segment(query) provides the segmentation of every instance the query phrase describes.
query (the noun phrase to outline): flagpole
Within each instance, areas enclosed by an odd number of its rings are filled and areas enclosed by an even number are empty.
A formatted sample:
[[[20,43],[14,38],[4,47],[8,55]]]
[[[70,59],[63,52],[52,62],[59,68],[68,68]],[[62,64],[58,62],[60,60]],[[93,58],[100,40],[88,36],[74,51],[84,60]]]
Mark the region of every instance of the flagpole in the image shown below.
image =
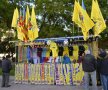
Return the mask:
[[[73,31],[72,32],[74,37],[74,21],[73,23]]]
[[[78,26],[78,37],[79,35],[79,30],[80,28]]]

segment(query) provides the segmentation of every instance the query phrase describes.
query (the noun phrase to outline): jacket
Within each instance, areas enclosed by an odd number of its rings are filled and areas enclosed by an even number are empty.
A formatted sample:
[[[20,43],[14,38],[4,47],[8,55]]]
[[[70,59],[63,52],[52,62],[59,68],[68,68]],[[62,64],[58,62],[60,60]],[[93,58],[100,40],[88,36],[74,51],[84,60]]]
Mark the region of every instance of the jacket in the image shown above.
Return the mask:
[[[90,54],[86,54],[83,59],[82,62],[82,67],[84,72],[92,72],[96,70],[96,60],[94,56]]]
[[[105,56],[105,52],[104,55],[98,55],[101,56],[97,58],[99,59],[96,61],[98,61],[97,65],[98,71],[101,73],[99,74],[108,75],[108,56],[106,54]]]
[[[6,59],[2,61],[2,72],[5,73],[9,73],[12,68],[11,61],[7,59]]]

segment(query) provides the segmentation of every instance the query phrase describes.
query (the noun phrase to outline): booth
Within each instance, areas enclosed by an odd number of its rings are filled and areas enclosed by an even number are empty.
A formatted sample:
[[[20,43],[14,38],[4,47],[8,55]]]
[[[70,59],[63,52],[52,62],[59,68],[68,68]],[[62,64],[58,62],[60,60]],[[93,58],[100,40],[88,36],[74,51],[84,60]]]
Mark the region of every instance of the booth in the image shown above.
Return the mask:
[[[82,85],[84,80],[83,78],[84,74],[83,70],[82,69],[82,64],[83,63],[79,62],[79,57],[83,54],[86,49],[89,49],[91,53],[92,54],[96,57],[97,57],[98,51],[98,38],[96,37],[90,36],[87,41],[85,41],[83,40],[83,36],[76,36],[74,37],[65,37],[53,38],[37,39],[33,41],[35,42],[17,42],[15,43],[16,49],[16,53],[17,57],[15,67],[15,83],[19,83],[34,84],[42,84],[61,85]],[[52,47],[51,45],[52,43]]]

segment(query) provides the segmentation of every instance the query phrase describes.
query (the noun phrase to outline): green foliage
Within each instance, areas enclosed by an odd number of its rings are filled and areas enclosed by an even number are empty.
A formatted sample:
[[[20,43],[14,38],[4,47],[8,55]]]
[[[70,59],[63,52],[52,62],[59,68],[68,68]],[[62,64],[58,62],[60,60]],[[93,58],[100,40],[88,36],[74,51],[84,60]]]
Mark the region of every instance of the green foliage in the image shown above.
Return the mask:
[[[14,66],[10,72],[10,75],[13,76],[15,75],[15,68]]]
[[[6,53],[10,54],[11,52],[11,54],[15,53],[15,47],[13,43],[9,43],[10,40],[11,42],[12,38],[7,38],[2,42],[0,43],[1,47],[0,45],[0,53]]]
[[[4,23],[5,28],[7,29],[7,27],[10,28],[11,26],[12,17],[14,10],[14,8],[17,6],[14,4],[10,4],[6,1],[8,0],[1,0],[0,3],[0,13],[1,11],[0,15],[2,19],[2,23],[0,24]]]
[[[71,2],[74,0],[36,0],[36,9],[37,15],[39,15],[43,18],[40,20],[38,20],[38,23],[40,31],[39,36],[41,37],[45,36],[43,37],[48,37],[63,36],[68,36],[72,33],[67,34],[69,33],[65,33],[67,32],[63,30],[67,27],[71,32],[72,27],[72,23],[71,16],[73,3]]]

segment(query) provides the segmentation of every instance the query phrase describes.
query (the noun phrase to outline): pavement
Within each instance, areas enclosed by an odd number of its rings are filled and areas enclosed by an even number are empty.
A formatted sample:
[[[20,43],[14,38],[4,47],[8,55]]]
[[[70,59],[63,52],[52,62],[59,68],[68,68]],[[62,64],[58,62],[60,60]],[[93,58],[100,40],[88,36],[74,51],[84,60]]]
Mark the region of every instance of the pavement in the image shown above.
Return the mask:
[[[11,87],[6,88],[2,88],[0,87],[0,90],[83,90],[83,87],[81,86],[71,86],[65,85],[67,86],[61,85],[62,86],[52,85],[38,85],[24,84],[15,84],[14,81],[14,77],[11,76],[10,79],[10,83]],[[98,90],[102,90],[102,87],[100,86],[98,86]],[[2,78],[0,75],[0,85],[1,85]],[[90,90],[94,90],[95,89],[91,89],[92,87],[91,88],[90,86]]]

